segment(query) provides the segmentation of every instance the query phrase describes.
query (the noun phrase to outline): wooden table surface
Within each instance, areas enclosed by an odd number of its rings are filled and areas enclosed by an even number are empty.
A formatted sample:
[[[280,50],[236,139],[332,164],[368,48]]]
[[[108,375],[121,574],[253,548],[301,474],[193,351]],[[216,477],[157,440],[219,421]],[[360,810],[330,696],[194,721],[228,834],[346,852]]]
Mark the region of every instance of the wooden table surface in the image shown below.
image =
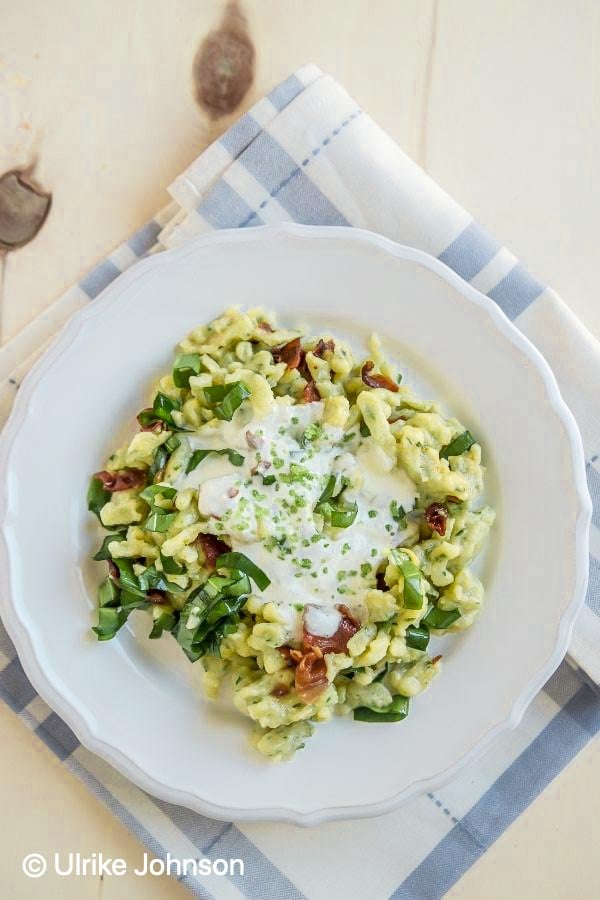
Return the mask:
[[[600,234],[600,4],[595,0],[246,0],[244,6],[256,52],[256,78],[236,115],[302,63],[312,61],[336,76],[392,137],[543,280],[551,283],[590,330],[600,338],[598,238]],[[85,4],[72,0],[0,2],[0,172],[37,160],[36,179],[54,195],[51,214],[34,242],[7,257],[0,313],[2,342],[8,340],[92,265],[165,204],[165,186],[225,127],[229,120],[211,121],[193,100],[190,71],[197,46],[222,15],[223,3],[216,0],[93,0]],[[142,859],[143,847],[52,755],[5,706],[0,706],[1,755],[0,798],[4,825],[0,869],[0,893],[7,898],[170,898],[190,896],[169,878],[45,878],[37,882],[24,878],[19,863],[31,849],[47,853],[69,849],[126,857],[130,869]],[[600,822],[593,799],[600,796],[599,742],[596,738],[452,889],[448,897],[477,900],[508,897],[583,900],[598,896]]]

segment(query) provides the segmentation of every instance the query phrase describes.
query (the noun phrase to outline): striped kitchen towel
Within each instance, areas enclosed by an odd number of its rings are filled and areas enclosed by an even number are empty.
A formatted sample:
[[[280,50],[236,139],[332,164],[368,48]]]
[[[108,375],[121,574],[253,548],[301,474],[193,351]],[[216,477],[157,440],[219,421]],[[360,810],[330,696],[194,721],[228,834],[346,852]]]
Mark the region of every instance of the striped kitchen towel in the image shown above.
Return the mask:
[[[516,731],[503,735],[484,756],[439,792],[411,800],[399,810],[378,819],[329,824],[305,830],[288,825],[220,823],[149,797],[80,745],[70,730],[35,693],[24,674],[9,639],[0,627],[0,693],[25,722],[158,857],[243,858],[244,875],[185,876],[181,879],[198,897],[307,898],[435,898],[442,896],[552,780],[600,730],[600,698],[591,686],[600,683],[600,402],[600,347],[554,292],[542,284],[416,166],[332,78],[307,65],[273,90],[202,154],[170,187],[173,203],[114,252],[0,352],[0,415],[7,416],[19,382],[43,347],[75,310],[93,300],[117,275],[145,255],[173,246],[211,229],[287,221],[367,228],[436,256],[497,303],[547,357],[579,425],[586,450],[588,481],[594,505],[588,597],[573,636],[569,657],[578,671],[564,663],[534,700]]]

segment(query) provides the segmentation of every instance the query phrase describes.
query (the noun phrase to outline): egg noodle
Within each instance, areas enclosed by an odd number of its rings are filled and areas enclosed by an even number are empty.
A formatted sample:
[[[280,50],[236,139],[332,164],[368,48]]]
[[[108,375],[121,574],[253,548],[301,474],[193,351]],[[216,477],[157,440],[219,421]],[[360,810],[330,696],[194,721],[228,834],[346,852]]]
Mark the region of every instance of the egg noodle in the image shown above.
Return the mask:
[[[443,417],[436,403],[417,399],[384,357],[377,337],[371,338],[368,357],[357,362],[349,345],[331,335],[308,336],[278,326],[272,314],[235,308],[182,340],[171,372],[159,380],[151,406],[138,414],[139,430],[128,445],[116,451],[90,482],[88,505],[108,532],[94,559],[107,561],[109,572],[99,589],[97,639],[112,640],[134,609],[151,614],[150,639],[172,635],[192,662],[200,661],[207,696],[216,698],[224,678],[230,683],[236,708],[255,723],[252,740],[258,751],[274,760],[286,759],[303,746],[318,722],[327,722],[334,714],[351,715],[357,722],[398,723],[408,715],[410,698],[424,690],[441,670],[441,656],[430,653],[430,643],[447,632],[460,632],[473,624],[483,601],[483,586],[468,566],[481,550],[495,517],[491,508],[476,505],[484,484],[480,444],[456,419]]]

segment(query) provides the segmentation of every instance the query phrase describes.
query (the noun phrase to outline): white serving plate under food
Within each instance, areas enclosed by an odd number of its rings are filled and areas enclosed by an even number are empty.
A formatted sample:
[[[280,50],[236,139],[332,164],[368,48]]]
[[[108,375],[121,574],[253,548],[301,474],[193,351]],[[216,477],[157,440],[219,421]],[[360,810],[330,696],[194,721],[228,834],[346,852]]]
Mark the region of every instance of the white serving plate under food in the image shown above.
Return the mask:
[[[414,793],[434,790],[521,718],[526,707],[563,658],[586,589],[590,508],[580,436],[545,360],[494,305],[436,259],[359,230],[284,226],[217,232],[139,263],[72,319],[25,380],[0,441],[0,471],[5,488],[0,503],[0,611],[33,686],[75,732],[81,742],[150,793],[214,817],[230,820],[283,820],[304,824],[388,812]],[[360,349],[373,329],[382,337],[385,350],[420,396],[437,399],[478,437],[487,467],[487,498],[498,514],[480,570],[487,598],[479,622],[465,634],[444,639],[445,670],[399,725],[371,725],[342,718],[326,725],[290,763],[274,764],[261,759],[248,745],[248,720],[231,709],[202,699],[199,675],[170,638],[149,642],[136,636],[135,615],[113,642],[97,643],[90,630],[101,567],[89,561],[98,533],[84,502],[89,478],[116,444],[134,431],[136,413],[147,404],[153,379],[168,368],[176,341],[232,304],[261,305],[276,312],[283,325],[305,324],[310,334],[334,332]]]

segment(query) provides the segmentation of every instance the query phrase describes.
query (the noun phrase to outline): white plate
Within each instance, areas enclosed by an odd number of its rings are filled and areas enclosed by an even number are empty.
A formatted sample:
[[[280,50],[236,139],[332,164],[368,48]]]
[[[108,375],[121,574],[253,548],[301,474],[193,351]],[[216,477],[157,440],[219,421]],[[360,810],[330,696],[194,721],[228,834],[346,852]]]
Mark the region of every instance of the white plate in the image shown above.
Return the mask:
[[[580,436],[546,362],[495,306],[435,259],[363,231],[286,226],[214,233],[138,264],[72,320],[25,381],[0,442],[0,470],[6,489],[0,508],[1,613],[33,686],[87,745],[147,791],[167,800],[225,820],[286,820],[304,824],[387,812],[416,792],[435,789],[505,729],[516,726],[529,702],[561,661],[586,588],[589,509]],[[265,305],[287,322],[306,321],[314,334],[332,331],[358,344],[376,328],[406,376],[424,395],[441,399],[482,442],[488,470],[488,497],[498,511],[483,569],[488,601],[479,621],[466,635],[446,640],[444,671],[428,691],[413,703],[410,717],[400,725],[369,725],[341,719],[321,727],[293,762],[279,766],[263,761],[247,747],[248,719],[201,698],[198,675],[172,640],[147,641],[145,616],[131,616],[132,627],[110,643],[96,643],[89,630],[101,566],[87,562],[98,535],[84,504],[87,482],[116,443],[134,430],[134,416],[148,401],[152,379],[170,366],[174,345],[187,331],[235,303]]]

